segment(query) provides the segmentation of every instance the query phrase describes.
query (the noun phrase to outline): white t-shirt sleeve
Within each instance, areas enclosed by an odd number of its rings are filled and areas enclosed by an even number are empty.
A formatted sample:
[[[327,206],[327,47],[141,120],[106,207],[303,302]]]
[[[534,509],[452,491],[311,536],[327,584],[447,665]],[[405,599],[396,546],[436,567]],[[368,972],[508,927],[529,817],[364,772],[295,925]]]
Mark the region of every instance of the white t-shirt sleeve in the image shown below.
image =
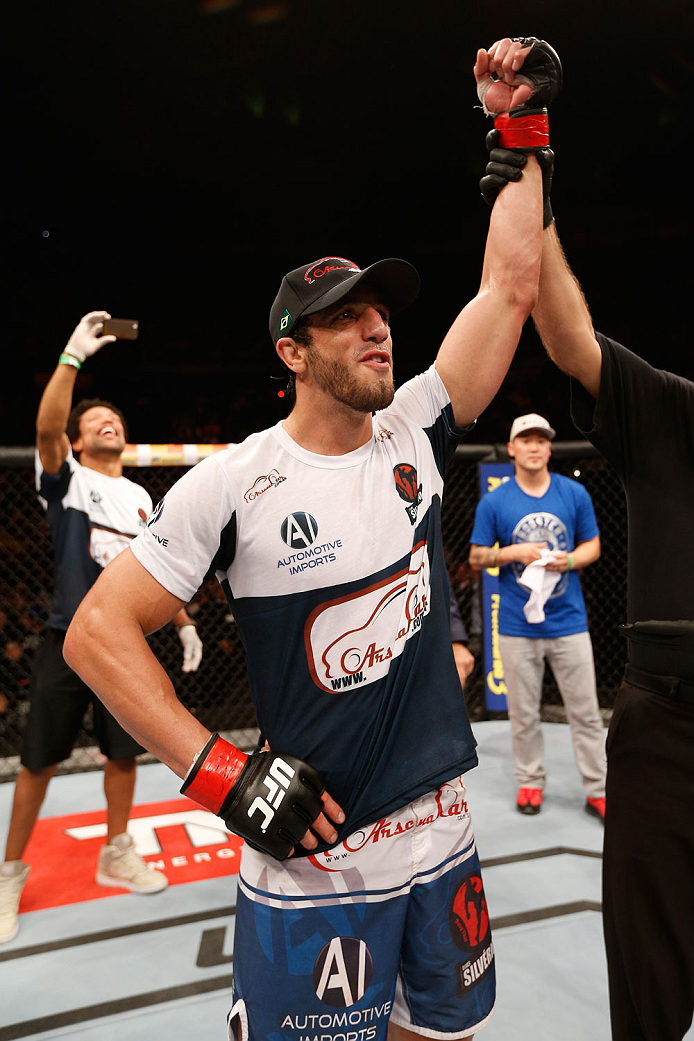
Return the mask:
[[[161,585],[174,595],[187,602],[193,597],[204,581],[218,552],[223,533],[228,530],[235,514],[232,490],[223,468],[213,455],[195,466],[176,482],[152,512],[146,528],[131,544],[131,549],[138,560]]]

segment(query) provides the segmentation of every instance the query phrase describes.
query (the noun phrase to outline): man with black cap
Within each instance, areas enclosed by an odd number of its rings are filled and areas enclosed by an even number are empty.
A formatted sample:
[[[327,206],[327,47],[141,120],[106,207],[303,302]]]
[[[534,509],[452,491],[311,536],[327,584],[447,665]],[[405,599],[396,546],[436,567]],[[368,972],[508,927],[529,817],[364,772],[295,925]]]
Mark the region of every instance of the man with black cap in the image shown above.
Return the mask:
[[[469,559],[473,568],[499,568],[499,650],[503,666],[518,788],[516,805],[519,812],[531,816],[541,811],[546,778],[540,710],[545,662],[551,667],[565,707],[571,730],[575,759],[584,784],[586,811],[602,820],[605,813],[605,737],[598,705],[593,653],[578,570],[597,560],[601,553],[599,532],[590,495],[580,483],[548,470],[555,431],[544,417],[532,412],[514,419],[507,446],[516,474],[482,497],[476,510]]]
[[[493,947],[477,854],[461,775],[476,764],[475,743],[464,711],[451,646],[440,512],[444,468],[460,437],[497,392],[536,297],[541,239],[541,176],[532,156],[522,183],[511,188],[492,214],[479,293],[457,317],[429,369],[394,391],[391,316],[415,300],[420,280],[409,263],[391,258],[361,269],[350,260],[329,255],[286,274],[270,313],[270,331],[278,354],[296,382],[296,404],[286,420],[195,466],[170,490],[124,562],[117,558],[75,620],[66,643],[66,657],[132,731],[184,780],[182,791],[224,819],[228,828],[246,838],[239,877],[230,1037],[249,1039],[346,1034],[381,1041],[388,1031],[454,1039],[469,1038],[491,1013],[495,992]],[[249,756],[210,732],[176,700],[170,682],[149,651],[143,633],[160,626],[214,572],[230,600],[247,651],[251,691],[265,746]],[[507,108],[531,98],[532,85],[499,95]]]

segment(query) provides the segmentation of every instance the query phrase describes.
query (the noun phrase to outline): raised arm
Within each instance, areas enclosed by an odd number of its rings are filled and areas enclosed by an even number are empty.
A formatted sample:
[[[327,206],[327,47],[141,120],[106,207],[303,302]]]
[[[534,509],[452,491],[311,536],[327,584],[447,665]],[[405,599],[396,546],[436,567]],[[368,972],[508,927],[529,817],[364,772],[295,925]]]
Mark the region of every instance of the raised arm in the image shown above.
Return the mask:
[[[44,391],[40,401],[36,421],[36,444],[43,469],[49,474],[57,474],[68,454],[70,445],[66,432],[77,374],[85,358],[95,353],[106,343],[114,342],[116,337],[112,335],[101,335],[104,321],[111,316],[105,311],[94,311],[84,316],[74,330]]]
[[[546,110],[544,106],[558,93],[561,83],[561,68],[556,54],[542,41],[505,39],[478,53],[474,72],[485,113],[508,125],[514,146],[529,154],[521,178],[501,192],[491,215],[480,288],[476,296],[461,312],[442,343],[435,365],[448,391],[458,425],[468,425],[493,399],[508,369],[525,322],[537,300],[542,243],[542,175],[532,152],[546,141]],[[543,129],[539,139],[536,130],[539,125]],[[524,76],[517,75],[522,65]]]
[[[588,306],[579,284],[568,265],[554,223],[543,231],[542,259],[538,298],[532,313],[534,322],[545,349],[559,368],[579,381],[593,398],[597,398],[600,386],[602,353],[595,336]]]
[[[554,156],[550,149],[545,146],[536,150],[543,174],[543,222],[544,226],[541,267],[537,300],[533,308],[533,318],[539,334],[551,358],[562,370],[579,380],[591,395],[596,398],[599,392],[601,368],[601,351],[595,336],[587,304],[580,287],[565,258],[554,224],[549,196],[552,181]],[[480,186],[483,197],[495,210],[514,185],[520,183],[526,176],[526,161],[511,139],[504,140],[504,133],[498,129],[487,135],[487,146],[490,150],[490,160]],[[514,51],[508,40],[497,42],[487,53],[489,66],[496,79],[489,80],[476,73],[483,86],[480,93],[485,110],[498,110],[499,100],[505,90],[521,91],[529,52],[523,48]]]
[[[492,212],[479,291],[456,318],[438,352],[435,365],[451,399],[456,422],[460,426],[470,425],[486,407],[497,392],[507,372],[517,346],[523,326],[536,302],[541,259],[542,215],[541,173],[534,158],[530,157],[522,181],[509,186],[501,195]]]

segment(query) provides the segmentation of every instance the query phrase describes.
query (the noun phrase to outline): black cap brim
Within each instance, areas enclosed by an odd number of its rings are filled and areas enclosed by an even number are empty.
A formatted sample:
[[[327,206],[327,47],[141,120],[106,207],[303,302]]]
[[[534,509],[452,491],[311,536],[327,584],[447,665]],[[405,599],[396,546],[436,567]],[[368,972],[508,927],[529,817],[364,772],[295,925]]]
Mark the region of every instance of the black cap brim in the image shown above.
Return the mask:
[[[313,314],[339,301],[360,283],[366,283],[382,295],[383,301],[388,307],[392,314],[398,313],[414,301],[420,291],[421,281],[415,268],[406,261],[394,257],[377,262],[345,279],[324,294],[301,312],[306,315]]]

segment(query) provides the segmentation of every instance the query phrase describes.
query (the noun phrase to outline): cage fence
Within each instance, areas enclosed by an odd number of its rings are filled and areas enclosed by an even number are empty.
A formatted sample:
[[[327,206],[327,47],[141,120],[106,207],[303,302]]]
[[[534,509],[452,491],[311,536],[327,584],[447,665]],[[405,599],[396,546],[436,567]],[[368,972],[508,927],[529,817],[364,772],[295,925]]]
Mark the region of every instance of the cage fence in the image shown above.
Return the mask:
[[[52,596],[53,558],[49,528],[35,492],[32,448],[0,448],[0,503],[3,521],[0,531],[0,781],[12,780],[18,771],[23,728],[28,713],[32,665],[40,647]],[[251,748],[258,733],[249,691],[244,647],[219,584],[213,579],[201,588],[188,606],[204,642],[204,655],[197,673],[182,673],[182,649],[174,626],[169,624],[150,638],[151,646],[172,681],[182,703],[208,728],[225,734],[242,747]],[[582,581],[594,649],[599,700],[604,717],[608,719],[623,667],[624,649],[617,628],[624,618],[626,599],[626,506],[620,481],[605,461],[584,441],[555,444],[551,469],[584,483],[594,502],[603,545],[602,558],[583,573]],[[468,712],[473,720],[486,719],[479,577],[468,566],[469,538],[479,497],[478,462],[505,458],[502,446],[472,445],[459,448],[447,473],[442,513],[447,566],[477,664],[464,689]],[[125,475],[145,487],[156,504],[188,467],[170,464],[172,453],[152,451],[152,446],[134,446],[126,458]],[[103,761],[92,735],[88,711],[73,754],[60,768],[61,773],[100,768]],[[549,669],[543,684],[543,719],[553,721],[565,720],[561,699]]]

